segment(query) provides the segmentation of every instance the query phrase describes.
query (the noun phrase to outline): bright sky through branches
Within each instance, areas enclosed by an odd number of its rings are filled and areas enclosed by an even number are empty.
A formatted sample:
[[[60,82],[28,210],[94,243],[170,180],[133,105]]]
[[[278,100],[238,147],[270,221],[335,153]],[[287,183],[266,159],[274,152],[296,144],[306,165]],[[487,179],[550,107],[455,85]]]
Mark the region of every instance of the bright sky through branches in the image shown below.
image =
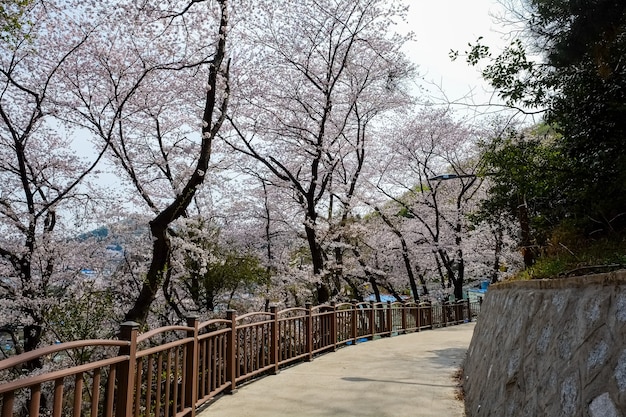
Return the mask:
[[[495,17],[502,14],[502,7],[497,0],[411,0],[408,19],[409,27],[416,35],[416,40],[408,45],[407,53],[418,66],[419,73],[424,76],[425,82],[435,84],[426,86],[430,93],[437,97],[442,95],[435,86],[440,86],[450,101],[470,101],[460,99],[473,90],[474,102],[483,104],[489,100],[488,85],[481,79],[478,69],[468,66],[462,56],[452,63],[448,53],[452,49],[462,53],[468,49],[468,43],[474,43],[479,36],[484,37],[484,44],[500,48],[506,43],[505,36],[507,30],[497,23]]]

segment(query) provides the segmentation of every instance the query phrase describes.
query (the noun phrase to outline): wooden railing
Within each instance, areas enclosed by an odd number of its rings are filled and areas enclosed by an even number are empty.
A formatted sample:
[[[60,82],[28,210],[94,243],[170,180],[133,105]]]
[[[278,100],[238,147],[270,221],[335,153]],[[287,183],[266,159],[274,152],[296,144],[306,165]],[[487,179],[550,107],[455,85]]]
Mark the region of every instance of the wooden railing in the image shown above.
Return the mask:
[[[233,393],[238,385],[262,374],[275,373],[283,366],[299,361],[309,361],[317,354],[378,337],[389,336],[467,322],[478,314],[479,304],[465,301],[443,305],[390,303],[347,303],[278,310],[273,306],[268,312],[249,313],[238,317],[233,311],[228,311],[226,318],[200,322],[197,317],[189,317],[186,326],[167,326],[139,334],[137,323],[122,323],[118,340],[87,340],[64,343],[42,348],[0,361],[0,375],[5,382],[12,372],[24,374],[23,368],[37,358],[44,366],[26,376],[0,384],[1,416],[50,416],[171,417],[194,416],[198,407],[222,392]]]

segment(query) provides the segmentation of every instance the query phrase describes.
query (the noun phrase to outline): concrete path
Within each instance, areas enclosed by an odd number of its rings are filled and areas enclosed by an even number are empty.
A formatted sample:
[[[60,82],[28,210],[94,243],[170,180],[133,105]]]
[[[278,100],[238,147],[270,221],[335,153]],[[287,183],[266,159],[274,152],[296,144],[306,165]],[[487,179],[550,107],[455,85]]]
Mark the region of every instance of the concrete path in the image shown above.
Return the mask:
[[[473,333],[475,323],[466,324],[366,342],[340,349],[336,352],[317,357],[311,362],[284,369],[277,375],[269,376],[239,388],[235,394],[222,396],[200,413],[199,417],[272,417],[363,416],[460,417],[464,416],[463,403],[456,398],[456,383],[452,377],[462,363]]]

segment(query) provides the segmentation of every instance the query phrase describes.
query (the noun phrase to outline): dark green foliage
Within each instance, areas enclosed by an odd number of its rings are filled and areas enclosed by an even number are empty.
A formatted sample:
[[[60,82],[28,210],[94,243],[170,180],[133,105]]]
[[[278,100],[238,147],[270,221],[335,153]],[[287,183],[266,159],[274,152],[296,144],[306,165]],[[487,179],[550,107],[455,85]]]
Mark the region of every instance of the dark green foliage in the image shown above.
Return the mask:
[[[520,244],[526,251],[528,265],[532,264],[538,248],[545,245],[551,229],[569,214],[562,204],[564,198],[559,185],[564,175],[562,154],[554,144],[557,136],[554,130],[543,124],[532,130],[527,130],[523,134],[511,130],[483,144],[483,175],[487,175],[491,185],[488,190],[487,198],[482,202],[480,211],[473,214],[473,221],[487,221],[491,223],[498,223],[505,217],[521,229]]]
[[[488,164],[509,176],[510,181],[500,174],[488,204],[503,208],[503,201],[512,201],[511,192],[523,192],[529,203],[529,213],[534,222],[541,219],[546,235],[565,220],[576,228],[579,234],[589,240],[621,233],[626,229],[626,64],[626,2],[618,0],[526,0],[528,44],[516,40],[498,57],[492,59],[489,49],[479,42],[471,47],[467,60],[472,66],[483,60],[490,60],[482,75],[498,90],[499,96],[512,106],[534,107],[546,110],[545,120],[557,133],[553,142],[520,141],[503,145],[500,137],[487,150]],[[541,56],[544,62],[530,62],[527,53],[529,49]],[[541,164],[525,157],[527,152],[540,157]]]
[[[32,0],[0,0],[0,40],[7,42],[14,38],[17,33],[28,23],[24,21],[24,11],[32,2]]]
[[[414,214],[406,207],[405,206],[401,206],[397,214],[397,216],[409,219],[415,218]]]
[[[556,209],[555,203],[559,200],[557,185],[559,172],[558,167],[562,162],[561,155],[550,140],[540,136],[535,136],[531,131],[525,136],[514,131],[508,131],[504,137],[493,138],[490,142],[483,144],[483,157],[484,165],[483,169],[488,176],[492,185],[487,192],[489,197],[484,203],[484,210],[493,213],[500,213],[507,214],[512,218],[516,218],[520,199],[525,200],[533,217]],[[558,216],[551,220],[557,221]]]
[[[546,52],[548,63],[556,68],[566,68],[572,65],[591,60],[595,62],[599,70],[603,66],[619,59],[619,56],[613,56],[614,48],[619,48],[623,40],[618,39],[624,35],[624,26],[626,22],[626,3],[620,0],[530,0],[529,4],[534,13],[530,17],[528,27],[541,49]]]
[[[231,295],[238,290],[244,293],[246,288],[251,289],[255,286],[268,284],[269,278],[267,270],[262,266],[257,258],[251,255],[243,255],[231,251],[220,255],[219,259],[208,263],[206,268],[197,268],[197,265],[190,265],[188,283],[192,285],[192,296],[199,307],[213,312],[220,300],[219,296]]]
[[[567,203],[572,209],[572,215],[579,220],[587,233],[599,230],[612,232],[623,228],[626,209],[626,68],[622,60],[626,53],[626,2],[613,0],[575,1],[535,1],[534,4],[539,14],[531,26],[540,39],[544,39],[550,47],[547,60],[553,69],[551,76],[558,88],[551,102],[547,115],[548,121],[559,126],[564,136],[558,145],[566,158],[569,176],[564,179],[562,186],[568,198]],[[561,25],[565,20],[569,24]]]
[[[85,281],[83,285],[83,293],[71,299],[65,299],[61,298],[63,302],[50,308],[46,318],[56,339],[63,342],[77,340],[108,338],[112,337],[117,327],[115,320],[119,320],[114,311],[114,300],[111,291],[99,289]],[[107,318],[113,322],[106,323]]]
[[[543,256],[531,267],[517,276],[521,279],[542,279],[560,277],[567,277],[606,272],[626,268],[626,240],[603,238],[598,240],[579,242],[571,241],[567,244],[563,242],[553,242],[560,244],[547,252],[547,256]]]
[[[519,39],[514,41],[504,49],[501,54],[493,58],[489,47],[482,44],[482,37],[479,37],[475,44],[469,44],[470,48],[466,56],[466,62],[474,67],[482,61],[487,60],[491,63],[482,70],[482,77],[491,84],[496,91],[498,96],[508,105],[512,107],[519,106],[530,108],[541,107],[545,105],[553,87],[553,80],[548,76],[545,65],[539,64],[529,59],[525,47]],[[458,52],[452,50],[449,55],[454,61],[458,56]]]
[[[201,221],[188,229],[184,237],[186,250],[182,251],[184,271],[182,281],[187,293],[199,312],[210,312],[229,303],[235,293],[253,292],[255,287],[269,285],[270,273],[255,255],[234,247],[218,244],[219,230]]]

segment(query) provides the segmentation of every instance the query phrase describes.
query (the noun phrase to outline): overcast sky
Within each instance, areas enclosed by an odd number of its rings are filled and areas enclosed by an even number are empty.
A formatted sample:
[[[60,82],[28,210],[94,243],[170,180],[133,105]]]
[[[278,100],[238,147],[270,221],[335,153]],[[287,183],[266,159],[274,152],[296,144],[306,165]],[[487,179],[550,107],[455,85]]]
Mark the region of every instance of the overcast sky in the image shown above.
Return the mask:
[[[489,94],[484,92],[488,86],[481,80],[478,70],[467,65],[462,57],[452,63],[448,53],[452,49],[462,53],[468,49],[468,42],[475,42],[480,35],[485,38],[484,44],[501,48],[505,43],[502,33],[507,31],[496,23],[494,17],[501,13],[502,7],[494,0],[410,0],[409,23],[410,29],[416,33],[416,40],[409,45],[407,52],[418,67],[419,73],[423,75],[425,80],[441,86],[450,100],[457,100],[473,88],[477,95],[476,99],[488,100]],[[436,88],[430,87],[431,93],[436,94]]]

